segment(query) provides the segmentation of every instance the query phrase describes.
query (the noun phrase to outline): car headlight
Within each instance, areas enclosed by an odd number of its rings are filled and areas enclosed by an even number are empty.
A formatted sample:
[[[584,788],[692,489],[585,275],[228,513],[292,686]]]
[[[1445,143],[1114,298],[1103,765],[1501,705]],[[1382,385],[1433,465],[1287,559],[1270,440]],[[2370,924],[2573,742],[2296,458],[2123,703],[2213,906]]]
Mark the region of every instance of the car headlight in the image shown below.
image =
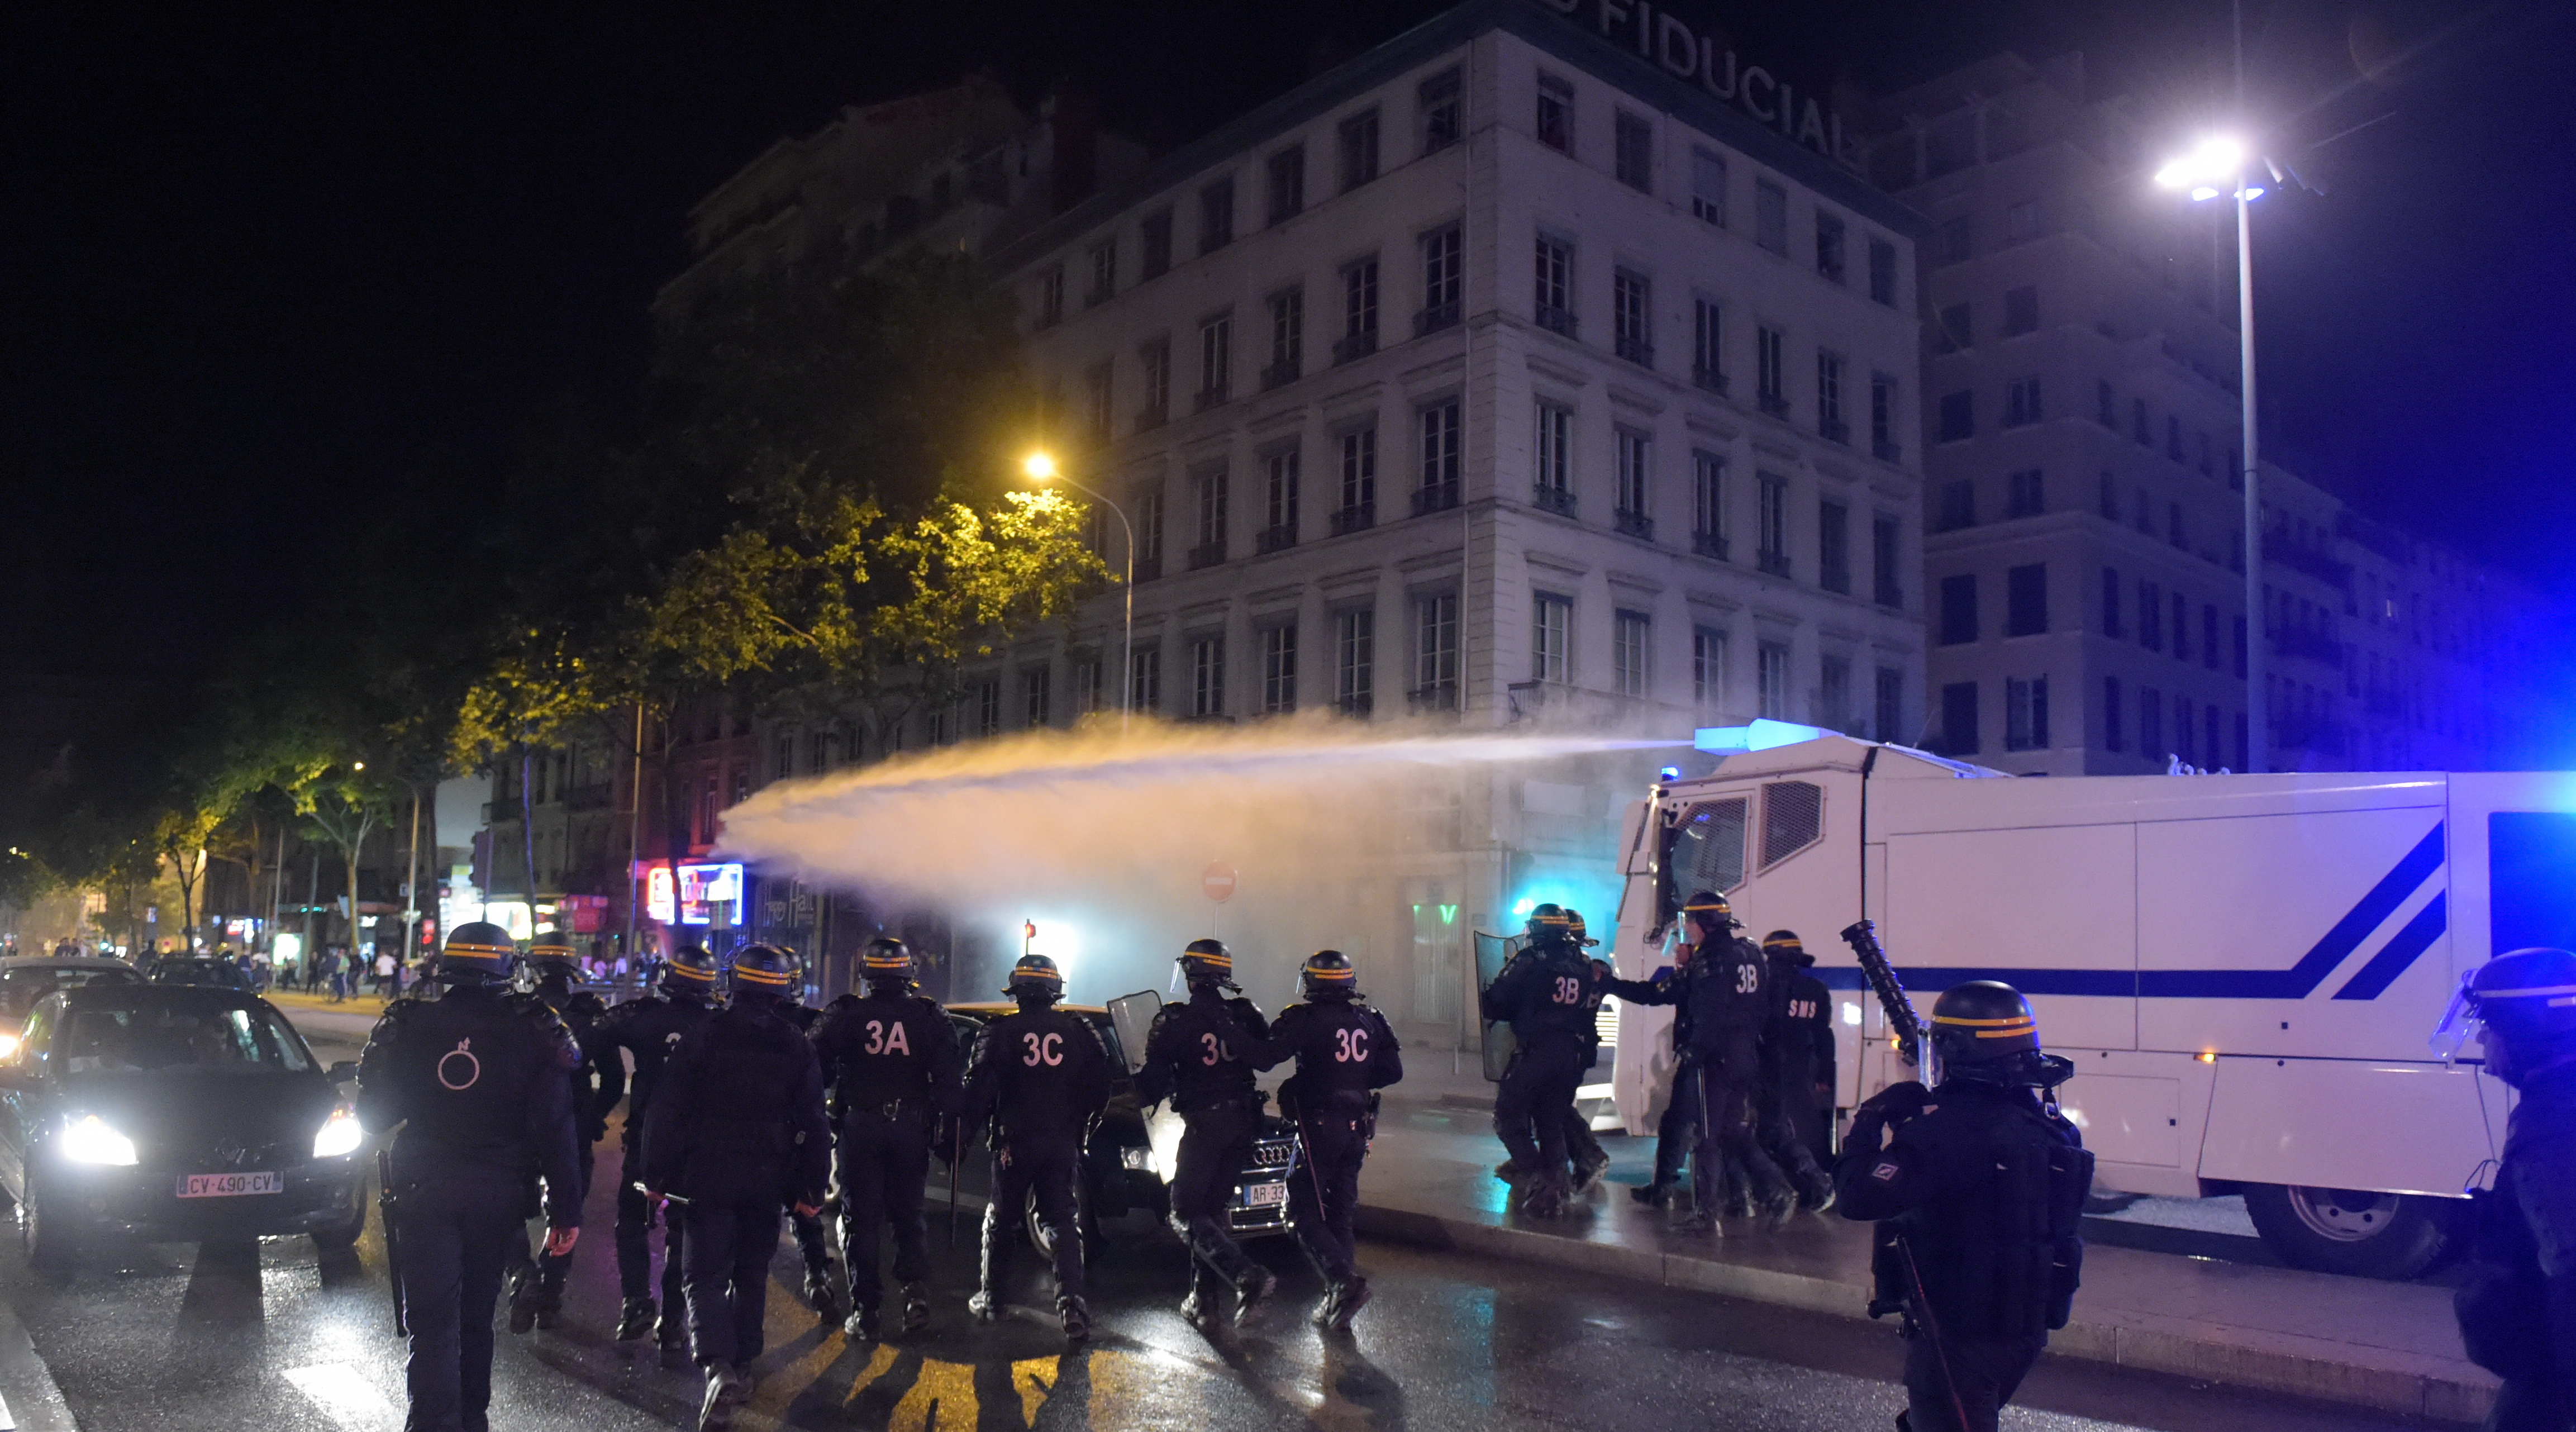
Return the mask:
[[[346,1107],[335,1109],[316,1135],[311,1156],[317,1159],[339,1157],[353,1153],[363,1144],[364,1132],[354,1113]]]
[[[60,1141],[61,1152],[67,1160],[78,1163],[121,1166],[131,1166],[138,1163],[137,1149],[132,1141],[93,1114],[79,1116],[68,1121],[63,1129]]]
[[[22,1043],[21,1034],[17,1031],[0,1032],[0,1061],[14,1060],[20,1050]]]
[[[1154,1167],[1153,1152],[1150,1146],[1130,1146],[1121,1148],[1120,1157],[1122,1168],[1128,1171],[1152,1171]]]

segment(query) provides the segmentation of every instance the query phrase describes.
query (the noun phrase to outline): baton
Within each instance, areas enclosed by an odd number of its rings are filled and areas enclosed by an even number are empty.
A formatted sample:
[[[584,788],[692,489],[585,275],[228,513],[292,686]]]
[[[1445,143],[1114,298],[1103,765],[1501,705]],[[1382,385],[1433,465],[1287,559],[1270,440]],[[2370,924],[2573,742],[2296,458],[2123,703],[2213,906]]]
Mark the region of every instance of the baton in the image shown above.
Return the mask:
[[[959,1212],[959,1185],[961,1180],[964,1120],[961,1116],[954,1121],[952,1160],[950,1167],[950,1195],[948,1203],[948,1245],[953,1250],[957,1243]]]
[[[655,1195],[644,1182],[638,1180],[631,1183],[633,1189],[650,1197],[658,1197],[669,1202],[686,1207],[693,1201],[689,1198],[667,1192]]]
[[[397,1336],[408,1338],[408,1331],[396,1214],[397,1198],[394,1189],[389,1147],[380,1147],[377,1154],[377,1169],[379,1177],[379,1210],[387,1259],[389,1287]]]
[[[1916,1309],[1942,1368],[1945,1386],[1962,1430],[1969,1426],[1953,1370],[1931,1309],[1929,1297],[1908,1241],[1902,1233],[1897,1233],[1894,1241],[1904,1260],[1913,1290]]]

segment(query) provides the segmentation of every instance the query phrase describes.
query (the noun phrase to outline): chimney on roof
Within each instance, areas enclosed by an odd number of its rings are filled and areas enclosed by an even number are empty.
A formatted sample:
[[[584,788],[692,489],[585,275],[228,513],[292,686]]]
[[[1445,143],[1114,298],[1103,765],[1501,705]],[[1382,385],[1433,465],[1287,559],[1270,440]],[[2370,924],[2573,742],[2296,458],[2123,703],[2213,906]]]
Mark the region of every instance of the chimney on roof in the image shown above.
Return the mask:
[[[1061,87],[1051,99],[1051,212],[1062,213],[1091,194],[1097,184],[1098,122],[1096,102],[1088,92]]]

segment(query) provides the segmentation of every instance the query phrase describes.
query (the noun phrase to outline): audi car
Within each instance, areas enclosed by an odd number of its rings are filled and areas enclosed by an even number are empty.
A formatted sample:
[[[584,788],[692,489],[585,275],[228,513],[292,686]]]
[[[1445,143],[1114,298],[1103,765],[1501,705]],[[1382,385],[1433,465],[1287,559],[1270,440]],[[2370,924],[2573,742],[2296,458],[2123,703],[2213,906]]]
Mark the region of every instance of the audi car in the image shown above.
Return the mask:
[[[94,981],[44,995],[29,1012],[16,1051],[0,1063],[0,1188],[16,1200],[29,1262],[57,1267],[110,1236],[174,1242],[302,1233],[325,1249],[348,1248],[364,1228],[362,1129],[338,1086],[355,1066],[322,1067],[294,1028],[268,1002],[246,991],[205,985]]]

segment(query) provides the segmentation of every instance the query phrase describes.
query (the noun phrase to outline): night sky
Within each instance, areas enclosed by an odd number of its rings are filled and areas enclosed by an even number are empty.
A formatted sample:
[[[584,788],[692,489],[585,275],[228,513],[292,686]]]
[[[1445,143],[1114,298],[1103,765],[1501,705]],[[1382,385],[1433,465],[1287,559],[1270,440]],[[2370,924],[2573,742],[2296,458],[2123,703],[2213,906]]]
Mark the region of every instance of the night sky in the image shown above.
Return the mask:
[[[569,410],[620,422],[646,361],[645,304],[685,259],[680,232],[686,206],[781,135],[808,133],[837,111],[990,70],[1029,103],[1060,78],[1094,89],[1111,125],[1164,147],[1441,7],[1421,0],[1321,0],[1300,6],[1145,0],[814,6],[739,0],[707,6],[28,7],[0,35],[0,95],[8,130],[1,400],[8,521],[0,526],[0,676],[38,669],[181,678],[221,660],[243,634],[385,577],[360,559],[370,532],[431,556],[511,496],[506,476],[528,431]],[[2256,263],[2266,405],[2285,434],[2375,509],[2576,596],[2558,552],[2576,528],[2566,449],[2576,374],[2576,102],[2562,72],[2576,42],[2566,5],[2524,0],[2486,6],[2247,1],[2256,103],[2294,149],[2374,120],[2304,163],[2331,191],[2261,205]],[[2047,3],[1928,6],[1909,0],[1826,0],[1814,5],[1709,9],[1742,47],[1786,57],[1790,71],[1892,88],[2008,46],[2037,59],[2070,48],[2182,133],[2226,91],[2225,4]]]

